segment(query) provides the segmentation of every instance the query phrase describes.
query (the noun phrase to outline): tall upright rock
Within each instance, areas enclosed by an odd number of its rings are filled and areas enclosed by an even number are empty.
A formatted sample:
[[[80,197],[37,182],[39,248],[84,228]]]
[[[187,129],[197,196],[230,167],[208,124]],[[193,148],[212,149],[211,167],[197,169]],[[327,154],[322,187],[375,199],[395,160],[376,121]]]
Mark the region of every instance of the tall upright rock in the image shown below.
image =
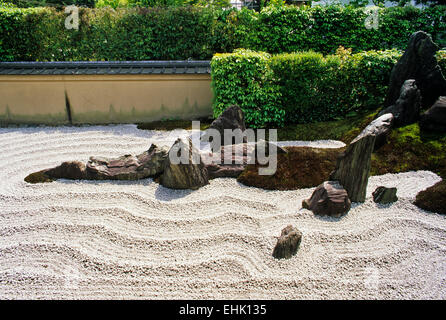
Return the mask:
[[[345,152],[340,155],[337,160],[336,169],[330,174],[330,180],[340,181],[340,183],[347,192],[349,197],[352,202],[364,202],[366,197],[366,192],[371,164],[371,155],[374,149],[375,143],[378,137],[389,130],[393,116],[386,114],[375,120],[370,124],[350,143]]]
[[[420,89],[422,98],[421,104],[423,108],[431,107],[438,97],[446,95],[446,81],[434,54],[440,49],[432,40],[431,36],[424,32],[419,31],[411,35],[406,51],[391,71],[390,82],[388,92],[384,106],[391,106],[395,104],[400,95],[400,90],[404,82],[409,79],[415,79],[417,87]]]

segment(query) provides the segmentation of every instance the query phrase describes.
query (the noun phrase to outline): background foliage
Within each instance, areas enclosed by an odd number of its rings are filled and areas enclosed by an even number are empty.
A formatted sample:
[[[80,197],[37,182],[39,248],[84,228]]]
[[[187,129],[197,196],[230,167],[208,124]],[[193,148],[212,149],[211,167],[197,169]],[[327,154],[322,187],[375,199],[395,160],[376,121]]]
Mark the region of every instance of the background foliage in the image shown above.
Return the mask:
[[[142,8],[80,8],[80,30],[67,30],[64,26],[66,15],[61,8],[14,8],[0,7],[0,61],[32,60],[37,61],[72,60],[93,60],[210,59],[215,52],[230,52],[239,47],[272,53],[281,53],[310,50],[333,55],[339,46],[352,48],[354,52],[395,48],[404,49],[411,34],[419,29],[431,33],[434,40],[442,46],[446,46],[446,5],[422,9],[410,7],[377,8],[379,15],[379,29],[367,29],[364,24],[369,9],[337,6],[326,6],[304,7],[271,5],[258,12],[251,10],[219,9],[215,7],[181,6]],[[116,0],[101,0],[111,2]]]
[[[280,127],[283,123],[307,123],[340,119],[370,110],[375,110],[382,106],[387,89],[391,70],[402,54],[398,50],[366,51],[353,54],[348,50],[341,47],[332,55],[323,56],[322,54],[313,52],[303,52],[272,55],[244,50],[238,50],[232,54],[216,54],[212,60],[212,76],[214,95],[214,116],[218,116],[228,105],[239,104],[248,116],[246,121],[255,128],[267,125]],[[442,51],[437,54],[440,65],[446,71],[446,51]]]

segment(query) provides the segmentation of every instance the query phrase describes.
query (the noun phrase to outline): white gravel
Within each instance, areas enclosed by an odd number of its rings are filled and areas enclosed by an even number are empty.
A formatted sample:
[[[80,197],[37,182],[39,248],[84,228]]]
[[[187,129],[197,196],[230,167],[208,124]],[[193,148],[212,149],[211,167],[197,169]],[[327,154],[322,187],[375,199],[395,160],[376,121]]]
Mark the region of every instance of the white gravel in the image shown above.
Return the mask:
[[[446,299],[446,217],[417,209],[412,203],[416,193],[436,183],[440,178],[431,172],[423,171],[378,176],[370,178],[366,203],[354,205],[347,215],[339,219],[317,217],[301,207],[302,200],[310,196],[313,189],[290,191],[268,191],[244,186],[231,179],[217,179],[198,191],[177,191],[163,188],[150,179],[134,182],[59,181],[47,184],[30,185],[22,181],[27,174],[70,160],[86,161],[91,155],[112,157],[130,153],[136,154],[146,150],[151,142],[170,146],[180,132],[139,131],[132,125],[68,128],[0,128],[0,299],[45,298],[55,299],[88,298],[219,299],[348,299],[353,298]],[[301,246],[296,256],[288,260],[274,260],[271,254],[280,230],[288,224],[296,226],[304,234]],[[371,199],[371,193],[380,185],[398,188],[398,201],[392,205],[377,205]],[[334,146],[329,143],[313,142],[312,146]]]

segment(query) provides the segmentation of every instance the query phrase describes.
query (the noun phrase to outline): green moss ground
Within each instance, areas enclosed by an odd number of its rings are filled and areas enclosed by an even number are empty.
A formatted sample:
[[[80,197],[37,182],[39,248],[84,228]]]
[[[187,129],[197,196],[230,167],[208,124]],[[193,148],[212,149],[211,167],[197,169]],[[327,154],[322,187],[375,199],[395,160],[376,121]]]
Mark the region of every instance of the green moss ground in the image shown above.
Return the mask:
[[[371,175],[379,175],[387,173],[395,173],[419,170],[429,170],[439,175],[443,178],[446,178],[446,134],[437,134],[420,131],[418,123],[393,130],[387,139],[386,144],[384,145],[372,155]]]

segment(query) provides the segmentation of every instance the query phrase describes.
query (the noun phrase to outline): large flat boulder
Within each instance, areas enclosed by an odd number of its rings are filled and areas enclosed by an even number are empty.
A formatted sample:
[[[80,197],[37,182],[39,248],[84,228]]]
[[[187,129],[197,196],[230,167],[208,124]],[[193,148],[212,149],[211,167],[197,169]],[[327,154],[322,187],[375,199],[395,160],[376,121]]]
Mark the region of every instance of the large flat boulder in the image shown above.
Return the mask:
[[[427,108],[431,107],[438,97],[446,95],[446,81],[436,59],[435,54],[439,48],[432,40],[431,36],[424,32],[419,31],[411,35],[406,51],[393,68],[391,74],[388,92],[384,106],[394,106],[400,95],[400,91],[403,84],[406,80],[414,79],[418,88],[420,89],[422,98],[421,104],[422,108]]]
[[[435,104],[422,115],[420,121],[420,127],[424,130],[439,132],[446,132],[446,96],[442,96],[437,100]]]
[[[94,180],[138,180],[159,175],[163,169],[163,164],[167,156],[168,149],[164,148],[160,148],[153,144],[152,144],[148,151],[136,156],[128,155],[113,159],[110,159],[98,157],[91,157],[86,166],[87,175],[87,179]]]
[[[163,186],[174,189],[197,189],[209,183],[209,179],[208,172],[201,158],[199,151],[194,147],[190,138],[184,139],[178,138],[169,151],[169,154],[164,163],[163,170],[160,181]]]

